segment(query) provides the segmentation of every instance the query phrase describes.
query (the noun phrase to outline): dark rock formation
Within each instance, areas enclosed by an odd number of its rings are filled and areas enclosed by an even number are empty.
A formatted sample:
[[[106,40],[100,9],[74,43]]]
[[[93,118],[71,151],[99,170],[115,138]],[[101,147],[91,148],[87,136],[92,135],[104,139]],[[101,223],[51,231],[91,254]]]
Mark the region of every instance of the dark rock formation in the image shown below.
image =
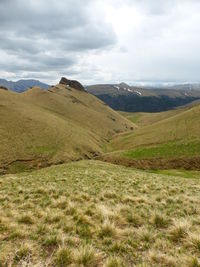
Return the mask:
[[[0,89],[8,91],[7,90],[9,89],[4,86],[0,86]]]
[[[59,83],[60,84],[61,84],[72,87],[73,88],[81,91],[85,91],[85,90],[81,83],[75,80],[70,80],[64,77],[62,77]]]

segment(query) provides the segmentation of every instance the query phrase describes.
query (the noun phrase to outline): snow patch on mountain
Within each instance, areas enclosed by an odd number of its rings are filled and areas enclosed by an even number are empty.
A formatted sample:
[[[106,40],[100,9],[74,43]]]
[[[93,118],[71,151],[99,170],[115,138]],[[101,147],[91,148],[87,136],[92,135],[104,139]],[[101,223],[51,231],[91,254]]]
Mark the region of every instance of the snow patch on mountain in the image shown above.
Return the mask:
[[[142,93],[136,90],[134,90],[134,92],[141,96],[142,94]]]
[[[119,86],[114,86],[114,88],[117,88],[115,89],[120,90]]]

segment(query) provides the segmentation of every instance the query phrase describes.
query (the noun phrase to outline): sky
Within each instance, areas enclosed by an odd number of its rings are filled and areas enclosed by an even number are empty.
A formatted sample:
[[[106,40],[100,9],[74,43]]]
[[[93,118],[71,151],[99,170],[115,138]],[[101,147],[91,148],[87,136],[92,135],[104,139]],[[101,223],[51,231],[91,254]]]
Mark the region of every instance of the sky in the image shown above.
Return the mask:
[[[27,79],[34,78],[50,84],[56,84],[62,75],[70,79],[76,79],[85,84],[126,82],[130,84],[135,82],[144,83],[185,82],[200,82],[200,0],[47,0],[0,0],[0,77],[10,80]]]

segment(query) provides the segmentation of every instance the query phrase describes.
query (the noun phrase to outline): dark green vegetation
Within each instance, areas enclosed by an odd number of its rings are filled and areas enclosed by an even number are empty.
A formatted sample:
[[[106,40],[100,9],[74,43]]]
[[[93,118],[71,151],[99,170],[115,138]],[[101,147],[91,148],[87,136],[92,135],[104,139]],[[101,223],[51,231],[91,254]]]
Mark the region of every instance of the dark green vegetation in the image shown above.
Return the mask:
[[[194,87],[194,89],[190,89],[190,86],[182,86],[169,89],[170,88],[156,89],[150,88],[146,89],[142,87],[138,87],[130,86],[124,83],[114,85],[96,85],[88,86],[87,90],[99,98],[112,108],[116,110],[124,111],[129,112],[157,112],[169,110],[173,108],[187,104],[200,99],[200,94],[199,86]]]
[[[59,85],[52,87],[48,90],[44,90],[35,87],[21,94],[10,91],[0,90],[0,172],[10,172],[23,171],[37,166],[37,168],[83,158],[90,158],[101,153],[103,144],[109,140],[113,134],[129,130],[134,126],[131,122],[108,107],[94,96],[84,91],[80,91],[65,85]]]
[[[12,174],[0,177],[0,266],[102,266],[106,267],[115,266],[158,266],[191,267],[200,266],[198,261],[200,250],[200,200],[199,196],[200,184],[200,177],[197,172],[194,177],[183,178],[181,171],[178,176],[172,176],[173,170],[170,175],[162,174],[154,174],[140,171],[96,161],[82,161],[78,162],[51,167],[30,173]]]

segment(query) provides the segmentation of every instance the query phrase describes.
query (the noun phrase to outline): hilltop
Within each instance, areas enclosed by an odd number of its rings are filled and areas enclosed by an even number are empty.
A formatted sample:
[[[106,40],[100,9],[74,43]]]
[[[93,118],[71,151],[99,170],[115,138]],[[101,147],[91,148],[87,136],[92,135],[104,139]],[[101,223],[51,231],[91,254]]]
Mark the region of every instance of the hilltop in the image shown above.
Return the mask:
[[[88,93],[84,90],[78,90],[67,85],[61,83],[47,90],[43,90],[38,87],[34,87],[21,94],[7,90],[0,90],[0,133],[1,137],[0,142],[0,168],[3,171],[9,170],[10,171],[24,170],[31,167],[37,167],[50,165],[83,158],[90,158],[101,153],[104,143],[108,141],[113,134],[133,129],[134,125],[129,121],[108,107],[94,96]]]
[[[135,86],[130,86],[124,82],[119,84],[104,84],[87,86],[86,88],[89,92],[93,94],[103,101],[108,105],[114,109],[117,110],[129,112],[157,112],[166,111],[174,108],[180,106],[185,105],[194,101],[200,99],[200,91],[198,86],[184,86],[168,87],[158,88]]]

